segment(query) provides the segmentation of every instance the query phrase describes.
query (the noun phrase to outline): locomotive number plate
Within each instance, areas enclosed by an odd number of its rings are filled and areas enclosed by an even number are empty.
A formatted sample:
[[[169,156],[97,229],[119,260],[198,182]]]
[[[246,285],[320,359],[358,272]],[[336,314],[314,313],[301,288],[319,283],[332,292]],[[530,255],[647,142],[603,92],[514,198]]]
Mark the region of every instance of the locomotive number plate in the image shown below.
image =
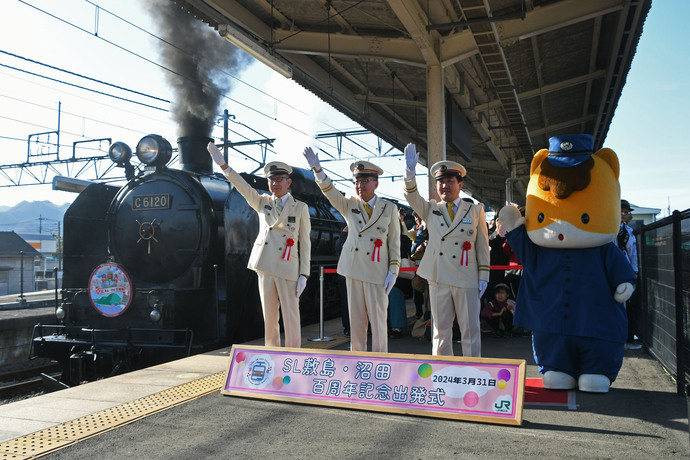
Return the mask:
[[[132,208],[134,211],[143,210],[151,210],[170,209],[170,194],[155,194],[153,195],[142,195],[134,196],[132,202]]]

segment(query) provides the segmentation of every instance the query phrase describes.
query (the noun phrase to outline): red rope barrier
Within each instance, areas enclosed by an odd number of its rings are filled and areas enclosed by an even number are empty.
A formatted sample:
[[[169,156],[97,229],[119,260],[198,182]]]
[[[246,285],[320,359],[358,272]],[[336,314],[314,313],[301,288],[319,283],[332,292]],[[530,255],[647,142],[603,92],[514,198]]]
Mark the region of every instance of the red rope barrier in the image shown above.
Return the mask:
[[[520,265],[491,265],[490,268],[492,270],[506,270],[520,269],[524,268]],[[417,271],[417,267],[402,267],[398,270],[401,271],[410,272]],[[337,269],[324,269],[324,273],[337,273]]]

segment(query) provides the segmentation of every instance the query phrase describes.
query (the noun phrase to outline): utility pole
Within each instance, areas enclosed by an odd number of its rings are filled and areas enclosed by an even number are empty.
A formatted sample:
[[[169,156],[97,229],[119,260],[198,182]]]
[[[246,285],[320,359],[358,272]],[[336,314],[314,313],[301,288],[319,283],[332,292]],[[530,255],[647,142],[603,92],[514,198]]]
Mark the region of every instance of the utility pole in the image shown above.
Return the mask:
[[[18,299],[21,306],[23,306],[26,304],[26,300],[24,296],[24,252],[20,251],[21,262],[20,263],[20,295]]]
[[[59,222],[58,220],[58,242],[57,253],[58,263],[57,265],[58,271],[61,271],[62,249],[61,225],[61,224],[60,220]]]

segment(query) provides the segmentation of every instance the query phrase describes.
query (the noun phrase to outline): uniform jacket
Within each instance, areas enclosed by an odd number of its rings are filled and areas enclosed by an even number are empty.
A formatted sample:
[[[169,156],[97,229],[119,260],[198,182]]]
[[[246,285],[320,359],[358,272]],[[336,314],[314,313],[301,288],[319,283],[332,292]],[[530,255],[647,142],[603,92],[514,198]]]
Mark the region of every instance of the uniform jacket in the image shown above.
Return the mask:
[[[490,272],[488,231],[482,206],[461,200],[453,221],[451,221],[445,203],[423,199],[417,190],[415,178],[405,182],[405,197],[412,208],[425,222],[429,237],[426,249],[417,272],[420,277],[439,283],[464,288],[478,288],[478,280],[488,281]]]
[[[637,273],[638,271],[638,259],[636,239],[633,233],[633,229],[625,223],[621,223],[620,228],[627,233],[628,237],[625,243],[625,249],[621,248],[623,250],[632,266],[634,272]],[[620,241],[619,246],[620,248]]]
[[[338,273],[346,277],[362,281],[383,285],[389,271],[394,274],[398,275],[400,264],[400,240],[401,230],[398,215],[398,209],[395,204],[379,197],[377,197],[370,219],[368,216],[361,199],[357,197],[345,197],[333,186],[330,178],[326,177],[323,181],[317,180],[318,185],[334,207],[346,220],[348,227],[348,236],[341,253],[338,264]],[[376,248],[377,241],[381,242],[380,247]]]
[[[292,281],[296,281],[300,275],[309,276],[310,272],[311,242],[310,238],[311,228],[308,207],[305,203],[295,200],[290,194],[281,213],[279,212],[273,196],[266,194],[260,194],[245,181],[234,170],[228,169],[224,174],[243,196],[251,208],[255,210],[259,217],[259,233],[253,246],[247,268]]]
[[[523,274],[517,299],[514,325],[556,334],[596,338],[623,343],[627,336],[627,319],[624,305],[615,301],[613,295],[617,286],[626,281],[634,285],[636,278],[626,257],[614,243],[590,248],[579,248],[557,249],[538,246],[528,238],[526,228],[522,225],[507,233],[507,240],[523,265]]]

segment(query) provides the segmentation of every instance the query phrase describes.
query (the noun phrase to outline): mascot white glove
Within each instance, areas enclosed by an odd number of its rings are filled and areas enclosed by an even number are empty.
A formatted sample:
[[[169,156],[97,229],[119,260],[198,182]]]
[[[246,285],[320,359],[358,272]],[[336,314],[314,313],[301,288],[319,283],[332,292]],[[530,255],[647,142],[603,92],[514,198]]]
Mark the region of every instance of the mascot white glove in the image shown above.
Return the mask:
[[[386,277],[384,284],[384,288],[387,295],[388,295],[394,286],[397,278],[397,275],[393,275],[390,271]]]
[[[307,279],[304,275],[300,275],[297,281],[296,286],[296,294],[298,298],[300,297],[305,288],[307,283]]]
[[[479,280],[478,284],[479,292],[479,297],[481,298],[486,290],[488,283],[487,281]]]
[[[415,177],[416,166],[418,162],[419,154],[416,150],[416,144],[410,143],[405,147],[404,152],[405,160],[406,164],[405,177],[406,180],[410,180]]]
[[[223,155],[213,142],[208,142],[207,149],[215,163],[222,167],[222,166],[227,165]]]
[[[634,292],[634,288],[632,284],[625,282],[627,283],[622,283],[618,285],[614,294],[614,299],[616,302],[623,303],[627,301],[631,297],[633,292]]]
[[[317,170],[321,169],[319,160],[318,156],[311,147],[305,147],[303,154],[310,168]]]
[[[525,219],[521,215],[520,210],[515,206],[509,205],[504,207],[499,211],[497,224],[499,235],[503,237],[508,233],[524,223]]]

